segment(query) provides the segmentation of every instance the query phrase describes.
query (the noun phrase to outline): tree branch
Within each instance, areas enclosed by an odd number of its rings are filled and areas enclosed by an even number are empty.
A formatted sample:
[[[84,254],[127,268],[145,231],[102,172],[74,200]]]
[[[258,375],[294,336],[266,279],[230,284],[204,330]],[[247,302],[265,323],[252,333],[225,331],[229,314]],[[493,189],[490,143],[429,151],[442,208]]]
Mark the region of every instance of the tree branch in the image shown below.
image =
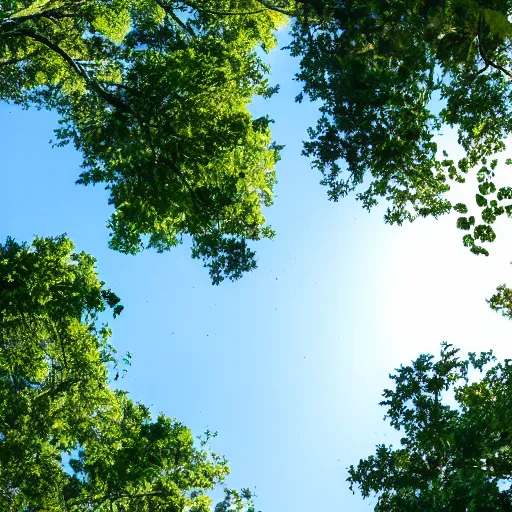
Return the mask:
[[[480,55],[484,61],[486,65],[500,71],[510,78],[512,78],[512,73],[506,69],[501,65],[491,60],[487,55],[483,47],[481,36],[481,29],[482,15],[480,15],[478,23],[478,35],[477,33],[478,48]]]
[[[197,37],[193,30],[184,23],[174,12],[172,8],[165,3],[165,1],[157,0],[157,3],[174,22],[187,33],[193,38]]]
[[[266,0],[255,0],[269,10],[274,10],[272,11],[278,12],[287,16],[295,16],[296,14],[295,12],[289,11],[282,8],[277,8],[279,7],[274,6]]]
[[[250,11],[222,11],[205,8],[201,7],[197,4],[188,0],[183,2],[184,4],[198,11],[208,14],[223,16],[251,15],[258,14],[270,9],[267,7]]]
[[[98,82],[91,78],[85,69],[80,65],[64,50],[57,44],[53,42],[45,36],[28,29],[18,29],[0,35],[0,37],[16,37],[18,36],[27,37],[36,41],[45,46],[60,56],[73,70],[78,75],[85,80],[88,86],[104,100],[111,105],[117,108],[121,111],[127,113],[131,112],[130,107],[119,98],[101,87]]]
[[[32,21],[41,18],[47,18],[53,21],[56,19],[71,18],[78,18],[80,15],[76,11],[80,4],[85,4],[87,0],[77,0],[67,5],[65,4],[59,7],[53,7],[49,9],[29,14],[19,14],[27,9],[22,9],[8,16],[4,17],[0,24],[0,26],[5,25],[13,27],[13,26],[17,26],[27,21]],[[76,12],[60,12],[66,9],[71,9]]]

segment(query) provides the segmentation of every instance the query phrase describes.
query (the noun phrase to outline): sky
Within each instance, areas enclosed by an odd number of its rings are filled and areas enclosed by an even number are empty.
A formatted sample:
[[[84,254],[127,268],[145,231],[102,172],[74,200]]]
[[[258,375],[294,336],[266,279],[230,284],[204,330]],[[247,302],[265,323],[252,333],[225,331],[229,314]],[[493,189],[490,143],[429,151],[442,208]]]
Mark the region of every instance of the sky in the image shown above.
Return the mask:
[[[316,105],[293,103],[301,85],[291,79],[298,63],[281,50],[267,57],[273,69],[272,82],[281,84],[281,92],[270,100],[250,106],[256,116],[268,113],[274,120],[274,139],[285,145],[279,165],[276,204],[265,213],[277,235],[274,240],[258,243],[259,268],[236,282],[213,287],[199,260],[191,260],[188,243],[164,254],[148,251],[132,257],[109,250],[106,223],[111,211],[103,188],[75,186],[82,158],[72,147],[54,148],[49,143],[58,118],[51,112],[23,111],[11,105],[0,105],[0,191],[0,241],[10,235],[20,241],[31,241],[35,235],[53,236],[66,232],[79,249],[96,256],[101,279],[121,297],[126,310],[110,324],[119,353],[132,352],[133,362],[121,384],[136,399],[186,424],[197,436],[207,429],[219,432],[212,447],[229,459],[232,471],[227,486],[255,488],[257,509],[263,512],[308,511],[324,508],[355,512],[371,510],[372,502],[348,490],[346,468],[373,453],[376,443],[397,441],[397,434],[383,421],[384,409],[378,405],[390,371],[426,352],[438,352],[440,342],[449,341],[466,352],[493,349],[500,358],[511,357],[511,323],[490,310],[485,302],[499,283],[511,282],[512,237],[505,221],[497,226],[498,237],[488,258],[477,257],[464,248],[452,214],[439,220],[423,219],[405,227],[385,226],[382,206],[367,214],[351,196],[336,204],[328,201],[319,175],[301,155],[302,140],[317,117]],[[456,151],[454,134],[447,129],[441,140],[444,148]],[[461,197],[474,195],[474,189],[467,185],[454,192]]]

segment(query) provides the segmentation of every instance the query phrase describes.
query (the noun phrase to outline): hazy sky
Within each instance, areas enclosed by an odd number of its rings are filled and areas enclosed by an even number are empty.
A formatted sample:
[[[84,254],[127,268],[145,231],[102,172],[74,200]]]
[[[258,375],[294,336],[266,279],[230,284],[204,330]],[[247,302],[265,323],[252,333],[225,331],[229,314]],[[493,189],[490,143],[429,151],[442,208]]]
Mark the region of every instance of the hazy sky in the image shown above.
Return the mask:
[[[300,154],[307,127],[316,121],[315,106],[293,103],[300,86],[290,78],[297,63],[280,51],[268,57],[274,69],[273,81],[282,84],[279,96],[253,106],[255,113],[269,113],[276,121],[273,130],[276,140],[286,146],[279,164],[276,204],[268,212],[268,219],[277,232],[275,240],[258,244],[259,268],[238,282],[213,287],[201,262],[191,259],[187,243],[165,255],[148,251],[133,258],[108,250],[105,223],[111,212],[104,189],[75,186],[81,158],[71,147],[53,150],[48,143],[57,119],[52,113],[22,110],[1,104],[0,239],[10,235],[19,240],[31,240],[34,235],[56,235],[66,231],[79,248],[96,256],[101,278],[121,296],[126,310],[111,324],[117,350],[133,352],[133,366],[121,384],[131,392],[131,396],[185,423],[198,435],[208,428],[220,432],[213,447],[229,459],[233,471],[228,486],[256,488],[258,509],[267,512],[328,510],[368,511],[370,504],[348,490],[345,467],[372,453],[375,445],[397,437],[382,420],[384,411],[378,404],[390,372],[401,363],[406,364],[422,352],[437,351],[443,339],[469,351],[494,349],[500,357],[512,357],[510,342],[511,323],[489,310],[485,300],[502,281],[512,283],[512,252],[511,221],[498,223],[498,237],[488,258],[473,256],[461,243],[462,233],[455,228],[455,216],[419,222],[401,228],[384,226],[381,207],[368,215],[351,197],[337,204],[327,201],[326,190],[319,185],[319,175]],[[449,150],[454,138],[447,132],[444,144]]]

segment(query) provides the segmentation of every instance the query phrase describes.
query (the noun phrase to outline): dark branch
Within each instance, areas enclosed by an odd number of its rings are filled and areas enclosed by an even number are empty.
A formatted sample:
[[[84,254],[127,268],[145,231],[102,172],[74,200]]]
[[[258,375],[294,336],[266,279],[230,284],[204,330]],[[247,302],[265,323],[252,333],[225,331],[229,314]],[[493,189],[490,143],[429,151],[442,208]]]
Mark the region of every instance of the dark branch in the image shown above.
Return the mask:
[[[85,3],[85,0],[80,0],[57,8],[53,7],[49,9],[26,15],[22,15],[16,16],[16,13],[9,16],[3,19],[0,26],[4,25],[8,27],[15,27],[27,21],[33,21],[42,18],[50,19],[53,21],[57,19],[72,18],[76,18],[81,17],[76,8]],[[75,12],[61,12],[66,9],[71,9]],[[23,12],[21,10],[17,12]]]
[[[201,12],[208,14],[223,16],[251,15],[258,14],[264,12],[270,9],[267,7],[250,11],[227,11],[215,10],[207,8],[204,8],[193,2],[187,0],[182,2],[189,7]]]
[[[174,22],[187,33],[193,38],[197,36],[196,35],[193,30],[184,23],[174,12],[172,8],[165,3],[165,1],[157,0],[157,3]]]
[[[489,64],[486,64],[485,67],[480,70],[475,74],[475,78],[481,74],[482,74],[489,68]]]
[[[510,78],[512,78],[512,73],[506,69],[500,64],[493,61],[489,58],[484,50],[481,38],[481,28],[482,16],[480,16],[478,24],[478,35],[477,33],[478,48],[480,55],[484,61],[486,65],[500,71]]]
[[[18,36],[27,37],[36,41],[45,46],[57,54],[82,78],[83,78],[89,87],[108,103],[123,112],[128,113],[131,111],[130,107],[119,98],[101,87],[98,82],[91,78],[85,69],[79,64],[64,50],[58,45],[46,37],[31,30],[27,29],[18,29],[11,32],[0,34],[0,37],[16,37]]]
[[[287,16],[295,16],[296,14],[295,12],[289,11],[282,8],[279,8],[275,6],[268,2],[268,0],[255,0],[259,3],[265,7],[266,9],[275,11]]]

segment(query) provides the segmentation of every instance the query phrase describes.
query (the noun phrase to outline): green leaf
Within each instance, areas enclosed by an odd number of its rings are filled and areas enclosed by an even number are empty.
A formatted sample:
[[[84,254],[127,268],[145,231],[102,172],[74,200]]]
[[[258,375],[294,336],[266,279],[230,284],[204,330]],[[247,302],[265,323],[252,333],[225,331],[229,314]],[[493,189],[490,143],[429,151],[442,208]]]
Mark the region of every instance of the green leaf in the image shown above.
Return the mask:
[[[462,214],[466,214],[468,213],[468,209],[466,205],[462,203],[458,203],[453,206],[454,210]]]
[[[492,34],[504,39],[509,39],[512,35],[512,25],[506,15],[498,11],[490,9],[482,9],[483,16]]]

